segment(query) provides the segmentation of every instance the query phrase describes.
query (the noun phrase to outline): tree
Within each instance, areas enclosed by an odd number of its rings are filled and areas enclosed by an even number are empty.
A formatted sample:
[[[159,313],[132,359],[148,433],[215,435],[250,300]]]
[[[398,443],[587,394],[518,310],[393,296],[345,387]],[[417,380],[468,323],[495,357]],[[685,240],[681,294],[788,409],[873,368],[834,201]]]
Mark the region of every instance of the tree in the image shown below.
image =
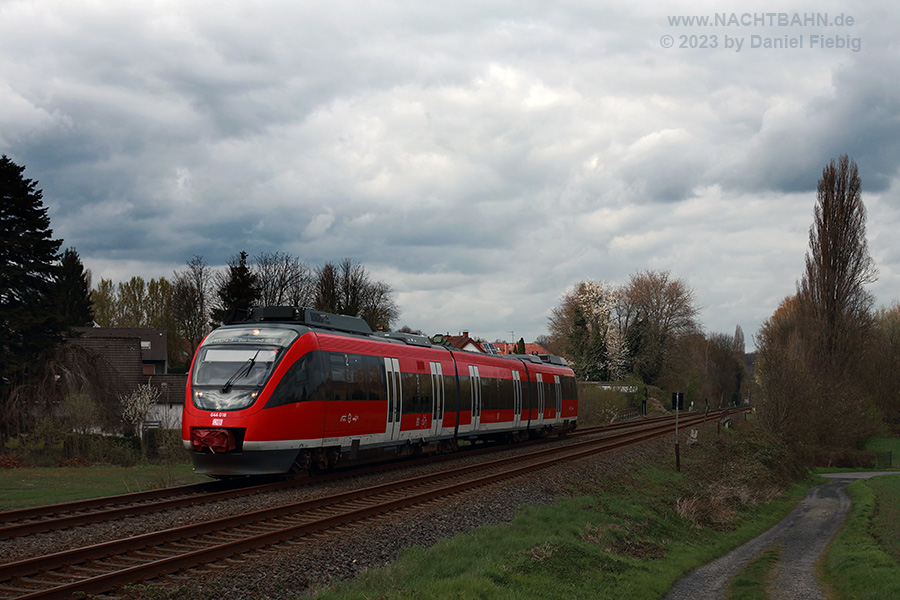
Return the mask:
[[[1,382],[20,383],[27,375],[27,370],[60,341],[62,326],[56,308],[50,303],[58,266],[56,266],[61,240],[53,239],[48,210],[42,203],[42,191],[37,189],[37,182],[23,177],[24,168],[3,155],[0,159],[0,379],[0,386],[7,387]],[[6,398],[8,389],[3,389],[0,397]]]
[[[874,298],[864,287],[877,279],[877,272],[868,251],[866,236],[866,210],[861,198],[861,184],[856,163],[843,154],[837,162],[833,160],[823,169],[822,178],[818,181],[817,202],[814,211],[814,221],[809,234],[809,250],[806,255],[806,271],[799,285],[799,297],[809,317],[816,321],[822,333],[820,349],[826,357],[845,357],[849,345],[858,343],[858,334],[869,325]]]
[[[262,252],[254,257],[253,271],[257,278],[259,289],[259,303],[263,306],[312,306],[314,297],[313,275],[309,267],[298,259],[286,253],[276,252]]]
[[[358,316],[364,319],[374,331],[390,331],[393,323],[399,316],[399,310],[393,297],[393,289],[386,283],[382,281],[369,282],[364,291],[362,303]]]
[[[179,364],[190,364],[197,347],[202,339],[209,332],[208,300],[211,276],[209,268],[202,256],[196,255],[187,263],[187,268],[183,271],[174,273],[171,306],[172,316],[175,321],[178,339],[185,339],[189,346],[188,356],[183,356],[184,360],[175,360]]]
[[[53,295],[53,303],[56,307],[59,314],[60,321],[66,326],[81,327],[93,322],[93,314],[90,287],[90,273],[86,271],[77,252],[74,248],[67,248],[64,253],[60,262],[57,279]]]
[[[515,353],[518,354],[525,354],[526,349],[525,344],[524,338],[520,338],[516,344],[515,349]]]
[[[622,354],[623,348],[614,317],[614,312],[618,298],[618,291],[604,282],[582,281],[563,297],[560,305],[551,312],[548,325],[550,333],[552,351],[561,354],[569,359],[578,378],[595,381],[617,379],[622,376]]]
[[[135,275],[128,281],[118,283],[117,293],[118,317],[115,327],[137,328],[146,326],[147,287],[144,278]]]
[[[881,417],[873,400],[873,381],[865,376],[872,361],[870,354],[875,320],[872,315],[873,296],[864,288],[876,278],[874,264],[868,252],[865,232],[866,212],[861,196],[861,184],[856,163],[844,155],[824,168],[818,183],[814,219],[810,230],[805,272],[799,282],[796,296],[785,302],[771,319],[764,323],[758,338],[757,376],[765,395],[760,408],[763,423],[797,442],[815,447],[852,447],[860,444],[877,431]]]
[[[91,291],[91,299],[94,316],[94,320],[100,327],[112,327],[117,326],[118,320],[118,307],[115,283],[110,279],[101,278],[96,288]]]
[[[216,322],[221,323],[230,315],[245,311],[254,305],[259,296],[259,288],[257,276],[251,271],[247,263],[248,254],[242,250],[238,255],[232,258],[225,275],[220,278],[217,292],[218,298],[218,304],[211,314],[212,319]]]
[[[334,313],[339,313],[339,299],[340,293],[336,266],[329,261],[317,269],[315,292],[314,308],[325,312]]]
[[[875,314],[875,326],[871,339],[871,349],[868,354],[870,358],[865,379],[871,382],[872,394],[886,423],[896,435],[900,432],[900,304],[895,304],[889,308],[882,308]]]
[[[619,304],[616,309],[620,330],[624,332],[631,370],[639,375],[645,383],[658,384],[663,379],[664,371],[680,337],[698,332],[699,325],[696,319],[698,312],[694,299],[694,293],[683,279],[674,279],[669,271],[652,271],[648,270],[632,275],[628,284],[621,291]]]
[[[158,401],[161,394],[160,388],[148,383],[139,385],[136,389],[127,394],[120,396],[120,401],[123,411],[123,418],[128,422],[134,426],[136,432],[140,438],[141,443],[142,455],[146,458],[146,448],[144,440],[141,434],[140,426],[145,419],[148,412]]]
[[[327,312],[352,316],[361,317],[375,330],[388,330],[399,315],[399,310],[394,300],[392,288],[386,282],[372,281],[365,267],[345,257],[338,265],[328,262],[317,270],[314,308]]]

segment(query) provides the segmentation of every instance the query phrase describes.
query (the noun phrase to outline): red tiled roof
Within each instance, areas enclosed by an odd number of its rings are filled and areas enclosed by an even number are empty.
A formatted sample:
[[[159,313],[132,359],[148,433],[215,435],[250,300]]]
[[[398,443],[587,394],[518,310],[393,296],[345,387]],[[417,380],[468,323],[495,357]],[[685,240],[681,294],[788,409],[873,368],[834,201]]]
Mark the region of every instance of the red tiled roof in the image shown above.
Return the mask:
[[[445,336],[454,348],[461,349],[465,349],[470,344],[474,345],[478,350],[480,352],[484,352],[483,348],[480,343],[473,339],[467,335],[459,335],[455,336],[449,335]]]

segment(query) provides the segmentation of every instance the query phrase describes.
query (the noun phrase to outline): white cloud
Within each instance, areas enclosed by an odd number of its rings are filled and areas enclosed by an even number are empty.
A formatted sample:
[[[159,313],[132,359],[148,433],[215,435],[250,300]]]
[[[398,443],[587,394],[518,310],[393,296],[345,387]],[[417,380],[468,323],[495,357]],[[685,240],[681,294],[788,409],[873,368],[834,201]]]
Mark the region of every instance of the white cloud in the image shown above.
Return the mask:
[[[858,24],[846,32],[864,37],[864,52],[661,48],[661,35],[749,35],[751,30],[696,30],[668,25],[667,16],[753,10],[736,2],[528,5],[466,2],[440,5],[404,2],[314,6],[275,1],[213,5],[159,0],[139,3],[7,1],[0,7],[0,151],[27,167],[27,176],[40,180],[56,234],[78,249],[89,268],[119,277],[168,275],[197,253],[218,265],[239,251],[281,250],[314,262],[350,256],[396,287],[404,323],[430,332],[468,329],[491,340],[517,330],[529,340],[544,332],[548,313],[566,288],[587,277],[619,284],[641,268],[668,269],[696,289],[707,328],[730,332],[739,323],[750,336],[800,277],[817,179],[826,161],[848,151],[859,163],[870,213],[870,246],[883,275],[874,289],[884,304],[898,296],[899,251],[893,242],[900,161],[900,86],[892,75],[899,54],[891,27],[900,10],[892,5],[851,8],[837,2],[803,2],[791,11],[853,13]],[[768,35],[812,33],[767,27]]]

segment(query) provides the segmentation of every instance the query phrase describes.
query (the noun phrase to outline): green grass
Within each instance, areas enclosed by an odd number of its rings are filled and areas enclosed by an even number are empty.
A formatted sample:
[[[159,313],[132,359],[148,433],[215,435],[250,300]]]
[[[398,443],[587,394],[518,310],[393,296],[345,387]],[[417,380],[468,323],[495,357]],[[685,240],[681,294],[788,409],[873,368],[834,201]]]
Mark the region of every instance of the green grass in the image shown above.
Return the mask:
[[[757,536],[786,515],[805,494],[812,481],[797,484],[773,502],[754,506],[734,506],[737,518],[729,523],[703,527],[680,515],[677,503],[698,490],[688,475],[675,472],[671,465],[640,464],[632,471],[604,484],[590,494],[560,498],[557,505],[521,508],[513,524],[486,527],[442,542],[429,549],[415,548],[403,552],[398,560],[385,569],[368,571],[358,579],[319,589],[317,599],[434,598],[460,597],[489,599],[524,598],[568,598],[638,600],[660,597],[686,572]],[[692,458],[687,452],[682,471],[691,471]],[[695,471],[707,467],[694,465]]]
[[[210,481],[208,477],[193,474],[191,465],[121,467],[106,466],[57,468],[24,468],[0,470],[0,511],[11,510],[33,506],[58,503],[199,482]]]
[[[872,438],[866,445],[866,449],[879,452],[885,452],[892,451],[896,455],[900,455],[900,438]]]
[[[726,596],[726,600],[767,600],[768,597],[765,590],[768,581],[773,570],[781,559],[781,548],[773,548],[763,553],[748,564],[730,583]]]
[[[895,468],[900,465],[900,439],[896,438],[873,438],[866,444],[866,449],[869,450],[881,453],[891,453],[891,467]]]
[[[875,600],[900,597],[900,515],[897,510],[900,505],[900,476],[892,475],[852,483],[848,488],[852,503],[850,514],[830,546],[824,561],[825,578],[840,597],[849,600]]]

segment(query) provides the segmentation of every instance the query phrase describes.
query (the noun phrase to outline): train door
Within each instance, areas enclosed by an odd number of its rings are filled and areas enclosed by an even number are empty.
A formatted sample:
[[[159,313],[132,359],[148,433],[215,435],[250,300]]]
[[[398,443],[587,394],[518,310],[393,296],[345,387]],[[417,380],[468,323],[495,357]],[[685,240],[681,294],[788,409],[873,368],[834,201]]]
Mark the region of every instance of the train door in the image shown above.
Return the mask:
[[[558,375],[554,375],[554,382],[555,406],[556,406],[555,419],[557,422],[561,420],[561,404],[562,398],[560,378]]]
[[[536,373],[537,402],[538,416],[536,422],[537,425],[542,425],[544,421],[545,391],[543,383],[543,378],[541,373]]]
[[[400,432],[401,408],[402,397],[401,380],[399,363],[399,359],[384,357],[387,388],[387,412],[386,435],[387,440],[399,440]]]
[[[430,362],[433,395],[432,418],[431,429],[430,433],[435,436],[441,433],[445,407],[444,385],[442,367],[439,362]]]
[[[512,374],[514,397],[514,426],[517,427],[521,424],[522,402],[522,389],[520,376],[520,372],[513,369]]]
[[[472,422],[473,430],[477,431],[479,429],[481,412],[481,384],[478,367],[473,365],[469,365],[472,413]]]

